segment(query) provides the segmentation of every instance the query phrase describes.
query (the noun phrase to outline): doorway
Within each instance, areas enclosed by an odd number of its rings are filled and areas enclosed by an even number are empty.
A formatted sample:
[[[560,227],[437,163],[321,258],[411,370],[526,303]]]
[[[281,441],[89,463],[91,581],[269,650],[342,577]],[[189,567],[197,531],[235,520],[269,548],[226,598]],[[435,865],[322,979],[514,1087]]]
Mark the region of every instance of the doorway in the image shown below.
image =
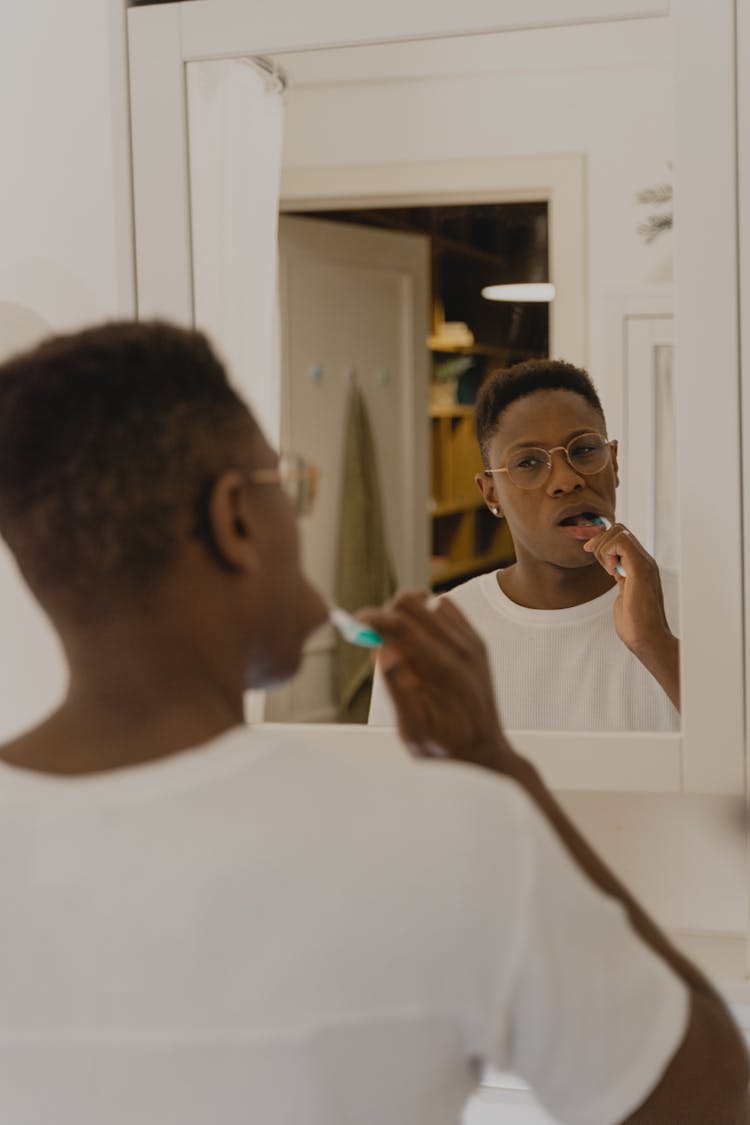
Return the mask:
[[[352,208],[285,213],[280,224],[282,375],[282,444],[319,463],[323,472],[320,508],[301,530],[306,567],[331,602],[339,600],[336,569],[340,564],[342,493],[347,484],[342,469],[347,407],[355,380],[371,417],[385,533],[382,549],[391,556],[397,586],[426,585],[440,592],[477,574],[512,562],[514,549],[506,527],[487,512],[473,479],[482,464],[474,434],[473,406],[479,386],[491,370],[549,354],[550,320],[548,305],[487,301],[481,293],[488,286],[512,282],[543,282],[549,279],[549,203],[545,200],[519,202]],[[267,714],[279,721],[332,721],[339,712],[334,688],[336,651],[332,631],[323,631],[310,641],[298,678],[267,700]]]

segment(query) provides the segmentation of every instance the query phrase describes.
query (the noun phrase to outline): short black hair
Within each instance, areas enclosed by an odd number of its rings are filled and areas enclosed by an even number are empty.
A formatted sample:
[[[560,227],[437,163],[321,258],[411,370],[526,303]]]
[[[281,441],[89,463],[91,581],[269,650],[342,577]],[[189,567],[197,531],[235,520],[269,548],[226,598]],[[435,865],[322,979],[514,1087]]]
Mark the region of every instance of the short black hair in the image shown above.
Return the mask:
[[[491,373],[481,385],[475,409],[475,426],[477,438],[484,461],[488,465],[488,447],[504,410],[515,400],[538,391],[565,389],[580,394],[598,411],[606,425],[603,408],[592,379],[584,369],[564,361],[544,359],[526,361]]]
[[[157,321],[148,323],[114,322],[51,339],[0,366],[0,529],[29,585],[43,604],[77,617],[100,612],[124,593],[146,590],[169,565],[181,534],[200,519],[200,504],[207,501],[212,483],[223,470],[243,464],[258,427],[248,409],[229,384],[225,370],[202,334]]]

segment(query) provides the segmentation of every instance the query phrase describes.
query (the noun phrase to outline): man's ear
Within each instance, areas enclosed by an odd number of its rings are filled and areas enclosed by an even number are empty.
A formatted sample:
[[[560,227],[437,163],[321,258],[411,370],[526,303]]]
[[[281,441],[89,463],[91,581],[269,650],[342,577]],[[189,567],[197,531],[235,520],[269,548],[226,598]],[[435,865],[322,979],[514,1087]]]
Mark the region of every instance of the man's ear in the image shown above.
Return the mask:
[[[611,455],[613,471],[614,471],[616,487],[619,487],[620,480],[619,477],[618,452],[618,441],[613,439],[611,447]]]
[[[496,494],[493,478],[482,473],[477,473],[474,478],[477,485],[486,505],[495,516],[502,517],[502,512]]]
[[[239,573],[257,570],[259,563],[255,539],[253,515],[248,498],[247,482],[238,470],[227,470],[218,477],[214,484],[209,498],[207,511],[210,540],[215,554],[227,569]]]

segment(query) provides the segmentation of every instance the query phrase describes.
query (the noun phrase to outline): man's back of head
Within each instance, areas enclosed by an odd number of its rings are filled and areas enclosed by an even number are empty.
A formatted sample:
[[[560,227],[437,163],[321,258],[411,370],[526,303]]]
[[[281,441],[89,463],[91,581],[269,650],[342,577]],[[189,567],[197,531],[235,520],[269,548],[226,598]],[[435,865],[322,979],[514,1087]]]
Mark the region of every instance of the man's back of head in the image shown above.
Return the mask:
[[[71,674],[67,697],[49,719],[2,750],[7,760],[30,768],[75,773],[114,767],[159,756],[201,741],[241,720],[244,690],[286,677],[298,667],[304,638],[325,619],[328,610],[301,571],[293,507],[282,491],[278,460],[202,334],[156,322],[108,324],[52,339],[0,367],[0,529],[30,587],[59,632]]]
[[[101,612],[115,600],[142,592],[158,580],[173,557],[179,535],[189,523],[201,535],[201,507],[214,480],[226,467],[246,461],[258,427],[229,384],[225,372],[202,335],[165,324],[114,323],[53,339],[0,367],[0,529],[32,590],[54,618],[80,618]]]

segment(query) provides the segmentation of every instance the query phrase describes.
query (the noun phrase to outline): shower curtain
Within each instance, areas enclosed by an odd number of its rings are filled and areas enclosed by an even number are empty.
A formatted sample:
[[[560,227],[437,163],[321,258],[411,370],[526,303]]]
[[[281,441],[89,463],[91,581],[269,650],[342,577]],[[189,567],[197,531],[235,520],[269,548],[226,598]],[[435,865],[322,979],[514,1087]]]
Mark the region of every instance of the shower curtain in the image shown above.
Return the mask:
[[[278,74],[267,69],[264,60],[224,59],[187,65],[194,307],[195,326],[207,331],[228,364],[232,379],[250,402],[266,435],[274,443],[279,443],[280,393],[277,288],[277,240],[280,176],[283,135],[283,82]]]
[[[279,192],[284,120],[283,79],[264,59],[201,60],[187,65],[187,90],[193,268],[194,326],[206,331],[228,367],[231,380],[249,402],[268,439],[278,447],[280,422],[280,353],[277,281]],[[245,712],[249,722],[263,719],[265,694],[261,692],[247,693]]]

